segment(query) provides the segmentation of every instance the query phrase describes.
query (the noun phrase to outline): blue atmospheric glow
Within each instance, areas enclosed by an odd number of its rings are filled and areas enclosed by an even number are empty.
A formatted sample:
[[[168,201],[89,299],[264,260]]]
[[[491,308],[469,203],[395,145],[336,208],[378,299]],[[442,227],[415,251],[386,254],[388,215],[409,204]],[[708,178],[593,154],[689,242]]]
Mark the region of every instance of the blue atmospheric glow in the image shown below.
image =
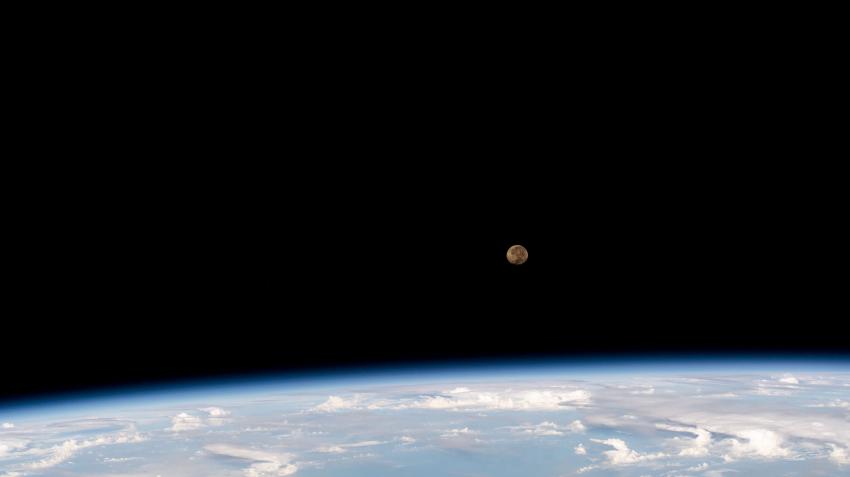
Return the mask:
[[[519,475],[552,476],[665,476],[718,477],[725,475],[850,475],[850,357],[740,356],[674,356],[487,361],[457,365],[414,365],[261,375],[190,381],[178,385],[156,384],[0,404],[0,477],[22,477],[46,475],[173,476],[385,476],[484,475],[499,477]]]

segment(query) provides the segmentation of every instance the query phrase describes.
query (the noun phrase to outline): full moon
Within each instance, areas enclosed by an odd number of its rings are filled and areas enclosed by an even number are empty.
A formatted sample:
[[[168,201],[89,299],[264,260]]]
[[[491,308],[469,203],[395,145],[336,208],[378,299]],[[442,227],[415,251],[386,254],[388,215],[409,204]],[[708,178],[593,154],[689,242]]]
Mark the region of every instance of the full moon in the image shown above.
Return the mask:
[[[528,258],[528,253],[526,249],[521,245],[513,245],[508,249],[507,254],[507,258],[510,263],[516,265],[520,265],[526,262]]]

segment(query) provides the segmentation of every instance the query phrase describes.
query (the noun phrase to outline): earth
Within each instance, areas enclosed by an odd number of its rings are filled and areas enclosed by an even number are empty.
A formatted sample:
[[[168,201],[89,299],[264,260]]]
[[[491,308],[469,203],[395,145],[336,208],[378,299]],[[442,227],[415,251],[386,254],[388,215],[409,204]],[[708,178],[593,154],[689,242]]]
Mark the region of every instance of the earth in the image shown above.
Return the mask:
[[[726,361],[709,362],[647,363],[547,363],[388,370],[355,373],[269,377],[251,380],[197,383],[176,388],[146,389],[0,406],[0,477],[45,476],[173,477],[182,476],[414,477],[593,476],[713,477],[730,476],[850,476],[850,362]]]

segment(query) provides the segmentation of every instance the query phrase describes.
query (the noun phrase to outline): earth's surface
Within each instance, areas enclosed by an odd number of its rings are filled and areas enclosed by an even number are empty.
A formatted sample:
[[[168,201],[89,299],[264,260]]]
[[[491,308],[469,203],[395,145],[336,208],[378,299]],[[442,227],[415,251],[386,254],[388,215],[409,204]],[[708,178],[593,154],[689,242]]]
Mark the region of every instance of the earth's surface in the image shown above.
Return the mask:
[[[0,476],[157,476],[166,477],[189,476],[409,477],[598,476],[710,477],[731,476],[850,476],[850,362],[725,362],[666,365],[561,364],[394,372],[266,380],[97,396],[68,401],[0,407]]]

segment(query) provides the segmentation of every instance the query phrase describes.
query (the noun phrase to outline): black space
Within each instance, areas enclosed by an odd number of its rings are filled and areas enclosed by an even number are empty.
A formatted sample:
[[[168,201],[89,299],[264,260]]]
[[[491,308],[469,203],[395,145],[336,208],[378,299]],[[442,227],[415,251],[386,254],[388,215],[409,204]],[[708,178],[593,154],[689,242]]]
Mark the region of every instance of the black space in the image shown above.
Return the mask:
[[[839,321],[846,318],[846,208],[838,198],[847,188],[830,168],[813,163],[827,155],[837,127],[810,107],[823,103],[823,89],[775,84],[775,77],[743,61],[704,73],[705,63],[651,64],[645,59],[599,71],[571,56],[558,67],[537,67],[533,57],[520,70],[503,67],[476,74],[482,66],[454,65],[446,76],[393,67],[380,83],[368,78],[369,67],[328,69],[285,87],[246,66],[226,89],[199,75],[131,90],[118,88],[109,103],[96,110],[98,129],[82,128],[52,140],[63,150],[110,158],[110,166],[79,161],[35,173],[51,193],[29,193],[20,200],[26,224],[8,231],[21,241],[7,253],[23,265],[14,269],[0,347],[0,398],[216,376],[414,362],[462,362],[467,359],[660,353],[794,353],[807,356],[850,352]],[[530,260],[522,266],[509,265],[504,252],[515,242],[527,246]]]

